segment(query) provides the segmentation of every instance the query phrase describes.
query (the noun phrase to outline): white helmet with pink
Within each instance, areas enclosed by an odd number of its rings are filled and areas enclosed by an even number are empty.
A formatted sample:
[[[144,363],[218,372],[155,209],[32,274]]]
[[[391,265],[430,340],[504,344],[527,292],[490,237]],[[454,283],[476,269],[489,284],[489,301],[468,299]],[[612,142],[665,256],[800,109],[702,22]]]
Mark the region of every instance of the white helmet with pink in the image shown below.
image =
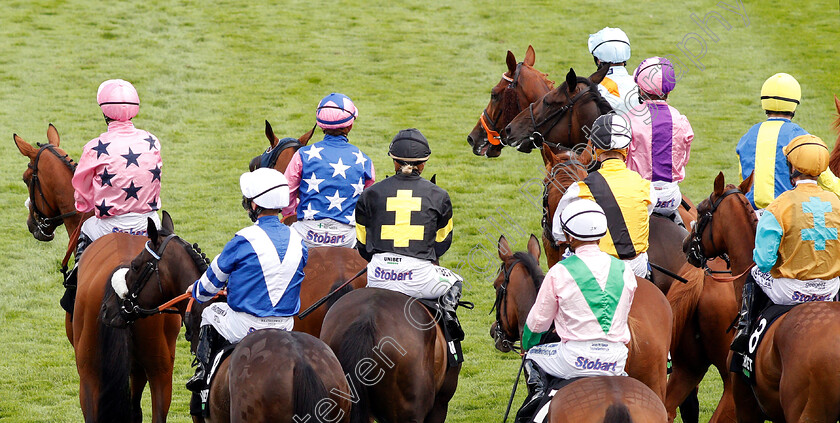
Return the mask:
[[[351,126],[354,122],[358,115],[358,110],[350,98],[340,93],[332,93],[322,99],[316,110],[316,119],[317,125],[323,129],[337,129]]]
[[[130,82],[120,79],[111,79],[103,82],[99,87],[97,93],[97,101],[106,117],[119,121],[127,121],[136,116],[139,110],[139,97],[135,89]]]
[[[634,80],[642,91],[654,95],[663,96],[673,90],[676,84],[676,77],[674,67],[668,59],[663,57],[652,57],[642,61],[634,72]]]

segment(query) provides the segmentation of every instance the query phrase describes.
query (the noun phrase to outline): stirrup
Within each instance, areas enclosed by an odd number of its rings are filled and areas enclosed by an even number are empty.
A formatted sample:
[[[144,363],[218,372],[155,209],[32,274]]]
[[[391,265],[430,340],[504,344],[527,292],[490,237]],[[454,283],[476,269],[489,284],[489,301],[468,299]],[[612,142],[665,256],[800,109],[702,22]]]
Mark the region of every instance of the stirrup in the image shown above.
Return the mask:
[[[207,373],[200,366],[194,375],[187,381],[185,385],[187,389],[193,392],[198,393],[207,388],[207,383],[206,379]]]

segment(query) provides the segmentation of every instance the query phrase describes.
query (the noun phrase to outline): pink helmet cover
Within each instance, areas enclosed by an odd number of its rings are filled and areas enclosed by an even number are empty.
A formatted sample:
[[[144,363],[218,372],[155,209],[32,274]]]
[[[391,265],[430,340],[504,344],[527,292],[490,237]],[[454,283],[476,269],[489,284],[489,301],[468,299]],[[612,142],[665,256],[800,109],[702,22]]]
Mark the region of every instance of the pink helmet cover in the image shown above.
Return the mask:
[[[136,90],[129,82],[119,79],[111,79],[103,82],[99,87],[97,93],[97,101],[105,115],[109,118],[119,121],[127,121],[136,116],[139,111],[139,97]]]
[[[317,125],[323,129],[337,129],[351,126],[358,115],[358,110],[350,98],[340,93],[333,93],[323,98],[319,104],[316,111],[316,119]]]
[[[676,77],[673,65],[667,58],[659,57],[652,57],[642,61],[634,72],[634,80],[642,91],[652,94],[663,96],[674,89],[676,82]]]

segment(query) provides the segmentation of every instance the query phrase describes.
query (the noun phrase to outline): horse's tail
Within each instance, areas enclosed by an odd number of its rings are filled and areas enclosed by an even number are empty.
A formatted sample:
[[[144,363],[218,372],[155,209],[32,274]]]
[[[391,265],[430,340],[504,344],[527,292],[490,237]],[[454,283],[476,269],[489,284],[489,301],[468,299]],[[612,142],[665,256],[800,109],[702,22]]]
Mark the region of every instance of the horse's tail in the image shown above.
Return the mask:
[[[619,403],[615,403],[610,405],[605,414],[603,422],[606,423],[633,423],[633,420],[630,414],[629,410],[625,404]]]
[[[350,325],[343,335],[337,356],[342,368],[348,376],[348,382],[351,393],[356,390],[357,401],[352,404],[350,420],[351,423],[367,423],[369,419],[369,396],[366,386],[356,376],[355,367],[370,355],[376,346],[376,330],[373,319],[373,315],[368,313],[362,313],[355,322]]]
[[[293,383],[292,385],[294,394],[293,409],[295,415],[304,419],[313,415],[316,406],[322,399],[329,398],[329,394],[321,378],[315,371],[302,353],[297,360],[293,374]]]
[[[128,416],[132,415],[129,387],[130,367],[130,356],[129,351],[130,333],[128,328],[116,328],[105,325],[100,317],[97,322],[99,334],[98,340],[99,362],[100,369],[99,374],[99,391],[97,401],[97,422],[125,422]]]
[[[326,306],[326,310],[329,310],[341,297],[350,292],[353,291],[354,288],[351,283],[346,285],[339,290],[332,296],[327,300]],[[331,286],[330,291],[331,292],[337,288],[342,284],[346,282],[345,280],[337,281]]]
[[[672,310],[674,323],[672,334],[672,339],[671,346],[676,345],[689,318],[694,315],[700,298],[702,293],[705,276],[703,270],[694,267],[687,264],[681,268],[680,274],[688,280],[688,283],[673,283],[667,294],[667,298]]]

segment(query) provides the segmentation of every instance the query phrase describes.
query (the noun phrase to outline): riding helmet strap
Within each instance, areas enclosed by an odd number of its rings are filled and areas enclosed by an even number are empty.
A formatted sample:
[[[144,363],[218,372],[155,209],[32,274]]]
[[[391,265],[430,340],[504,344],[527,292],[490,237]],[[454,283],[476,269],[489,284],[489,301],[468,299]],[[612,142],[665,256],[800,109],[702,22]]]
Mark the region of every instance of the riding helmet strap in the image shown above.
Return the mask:
[[[621,259],[630,259],[638,255],[630,235],[620,208],[608,184],[601,174],[597,172],[592,172],[584,180],[595,200],[603,209],[607,218],[608,229],[618,256]]]

